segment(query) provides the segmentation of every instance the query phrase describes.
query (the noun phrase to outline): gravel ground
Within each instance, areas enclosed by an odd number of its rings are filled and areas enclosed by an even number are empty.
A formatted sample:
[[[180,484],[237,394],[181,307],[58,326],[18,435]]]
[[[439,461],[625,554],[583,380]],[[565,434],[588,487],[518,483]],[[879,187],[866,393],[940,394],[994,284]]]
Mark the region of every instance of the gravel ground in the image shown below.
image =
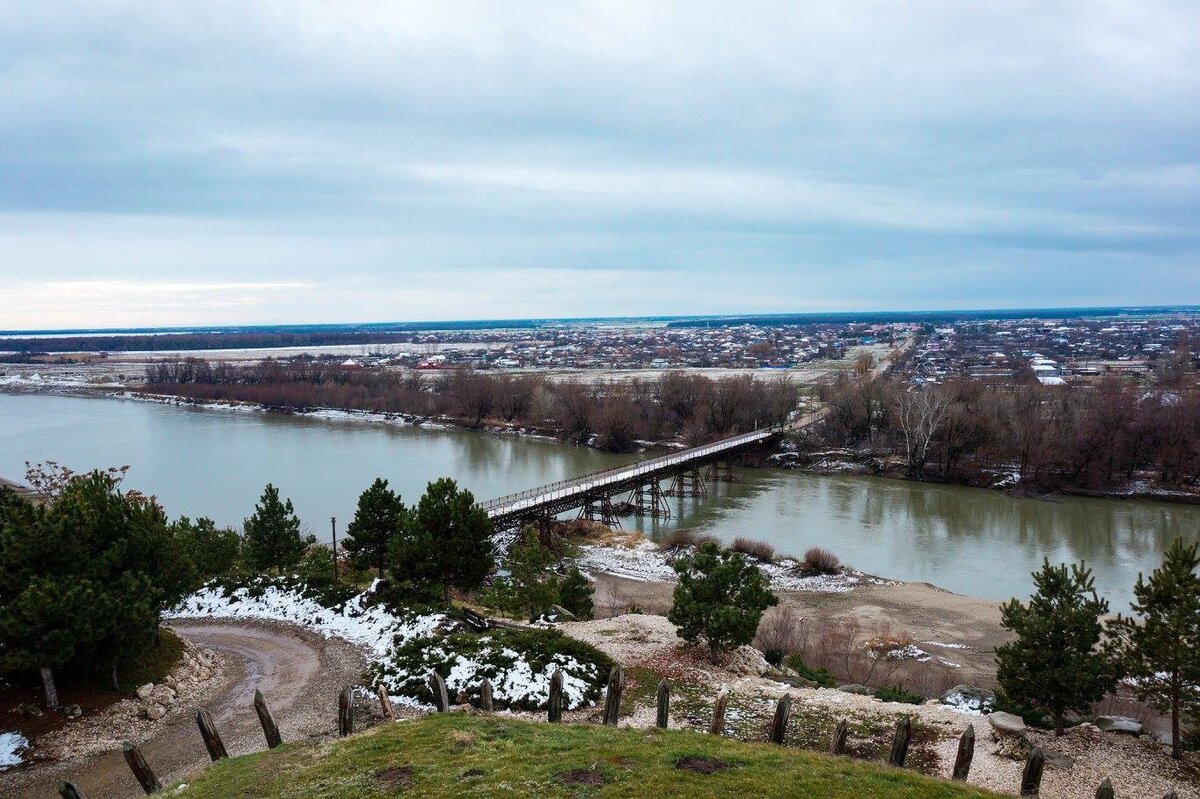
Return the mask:
[[[231,756],[259,751],[266,747],[252,704],[255,688],[263,690],[284,740],[320,741],[335,737],[337,697],[344,683],[358,683],[367,660],[357,648],[339,639],[325,639],[293,626],[264,623],[217,621],[179,621],[173,625],[177,633],[191,644],[213,650],[222,661],[222,680],[204,699]],[[99,755],[83,756],[5,774],[0,781],[0,796],[57,798],[57,781],[68,778],[89,796],[110,799],[144,796],[116,748]],[[194,705],[187,705],[135,736],[146,758],[164,784],[185,779],[210,763],[194,721]],[[364,716],[378,716],[377,703],[361,703]]]
[[[592,644],[628,668],[648,668],[677,682],[704,686],[714,694],[724,686],[745,705],[762,708],[763,718],[777,699],[789,692],[794,698],[793,723],[807,711],[840,718],[877,720],[889,727],[903,714],[911,714],[938,733],[932,748],[938,760],[933,772],[947,777],[951,772],[960,736],[969,724],[975,724],[976,748],[969,782],[992,790],[1016,793],[1024,761],[1003,756],[985,717],[938,705],[912,705],[882,702],[873,698],[834,690],[795,688],[758,676],[766,665],[756,651],[744,646],[728,663],[714,667],[677,637],[674,626],[662,616],[636,614],[560,625],[563,632]],[[1041,732],[1030,732],[1029,742],[1072,759],[1074,764],[1047,765],[1043,781],[1042,799],[1091,799],[1105,776],[1111,779],[1118,797],[1124,799],[1161,798],[1172,788],[1184,799],[1200,797],[1200,759],[1192,755],[1183,767],[1170,759],[1168,750],[1160,743],[1087,730],[1086,726],[1060,738]],[[652,726],[653,708],[640,708],[622,724]],[[683,726],[688,720],[673,718],[671,724]]]

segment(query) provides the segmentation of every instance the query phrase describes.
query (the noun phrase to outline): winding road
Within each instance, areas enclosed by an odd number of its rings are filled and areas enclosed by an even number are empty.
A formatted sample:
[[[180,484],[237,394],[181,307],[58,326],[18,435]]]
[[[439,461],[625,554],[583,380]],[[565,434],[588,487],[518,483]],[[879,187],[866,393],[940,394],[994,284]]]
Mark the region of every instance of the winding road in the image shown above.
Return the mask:
[[[211,711],[230,756],[264,750],[264,738],[252,705],[255,689],[264,691],[284,741],[331,738],[336,728],[336,699],[342,684],[359,682],[367,661],[355,647],[338,639],[324,639],[292,626],[223,620],[205,621],[179,620],[172,627],[183,639],[221,654],[227,663],[224,682],[204,705]],[[56,799],[58,781],[68,778],[90,798],[134,799],[144,796],[119,751],[42,765],[0,777],[0,795]],[[152,737],[140,745],[143,753],[164,785],[187,778],[210,763],[197,729],[191,707],[172,713],[157,726]]]

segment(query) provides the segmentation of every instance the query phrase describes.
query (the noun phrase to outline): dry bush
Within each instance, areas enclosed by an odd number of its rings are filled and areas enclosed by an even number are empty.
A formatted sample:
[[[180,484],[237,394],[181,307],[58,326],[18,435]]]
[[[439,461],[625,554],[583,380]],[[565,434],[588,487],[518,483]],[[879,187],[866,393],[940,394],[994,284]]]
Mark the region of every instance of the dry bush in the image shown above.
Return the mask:
[[[830,575],[838,574],[841,570],[840,561],[834,554],[824,548],[813,547],[806,552],[800,568],[803,573],[811,575],[825,574]]]
[[[761,561],[770,563],[774,562],[775,556],[775,551],[773,547],[765,542],[755,540],[742,537],[736,537],[730,548],[733,552],[738,552],[757,559]]]
[[[804,647],[803,634],[804,621],[790,605],[782,604],[769,609],[762,619],[753,645],[764,653],[777,652],[785,655],[800,651]]]
[[[659,545],[661,551],[666,552],[691,548],[696,548],[707,542],[720,543],[713,536],[699,535],[690,530],[678,529],[669,534]]]

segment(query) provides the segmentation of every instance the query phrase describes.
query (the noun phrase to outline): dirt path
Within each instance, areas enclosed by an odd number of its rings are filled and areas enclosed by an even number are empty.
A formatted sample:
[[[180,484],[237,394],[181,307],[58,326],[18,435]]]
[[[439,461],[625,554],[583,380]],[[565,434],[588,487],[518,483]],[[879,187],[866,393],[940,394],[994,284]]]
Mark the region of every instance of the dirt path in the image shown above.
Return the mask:
[[[266,748],[251,702],[256,688],[265,693],[284,740],[311,740],[333,737],[336,721],[336,698],[343,683],[358,682],[366,661],[355,647],[336,639],[323,639],[294,627],[241,622],[175,621],[174,629],[184,639],[215,651],[228,661],[228,678],[208,704],[230,755],[246,754]],[[118,751],[98,756],[40,766],[0,777],[0,795],[55,799],[58,780],[69,779],[90,797],[134,798],[144,796]],[[187,778],[210,763],[190,709],[163,720],[149,740],[141,743],[143,753],[164,784]]]

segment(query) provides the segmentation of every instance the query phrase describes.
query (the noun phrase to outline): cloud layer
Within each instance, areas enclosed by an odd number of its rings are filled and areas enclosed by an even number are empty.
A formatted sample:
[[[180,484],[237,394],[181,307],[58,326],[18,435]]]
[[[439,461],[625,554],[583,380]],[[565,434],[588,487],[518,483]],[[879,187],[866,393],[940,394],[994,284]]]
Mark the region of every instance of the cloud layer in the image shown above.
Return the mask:
[[[813,310],[1199,302],[1200,290],[1200,8],[1194,3],[1018,2],[542,3],[256,2],[10,4],[0,11],[0,282],[0,328]]]

